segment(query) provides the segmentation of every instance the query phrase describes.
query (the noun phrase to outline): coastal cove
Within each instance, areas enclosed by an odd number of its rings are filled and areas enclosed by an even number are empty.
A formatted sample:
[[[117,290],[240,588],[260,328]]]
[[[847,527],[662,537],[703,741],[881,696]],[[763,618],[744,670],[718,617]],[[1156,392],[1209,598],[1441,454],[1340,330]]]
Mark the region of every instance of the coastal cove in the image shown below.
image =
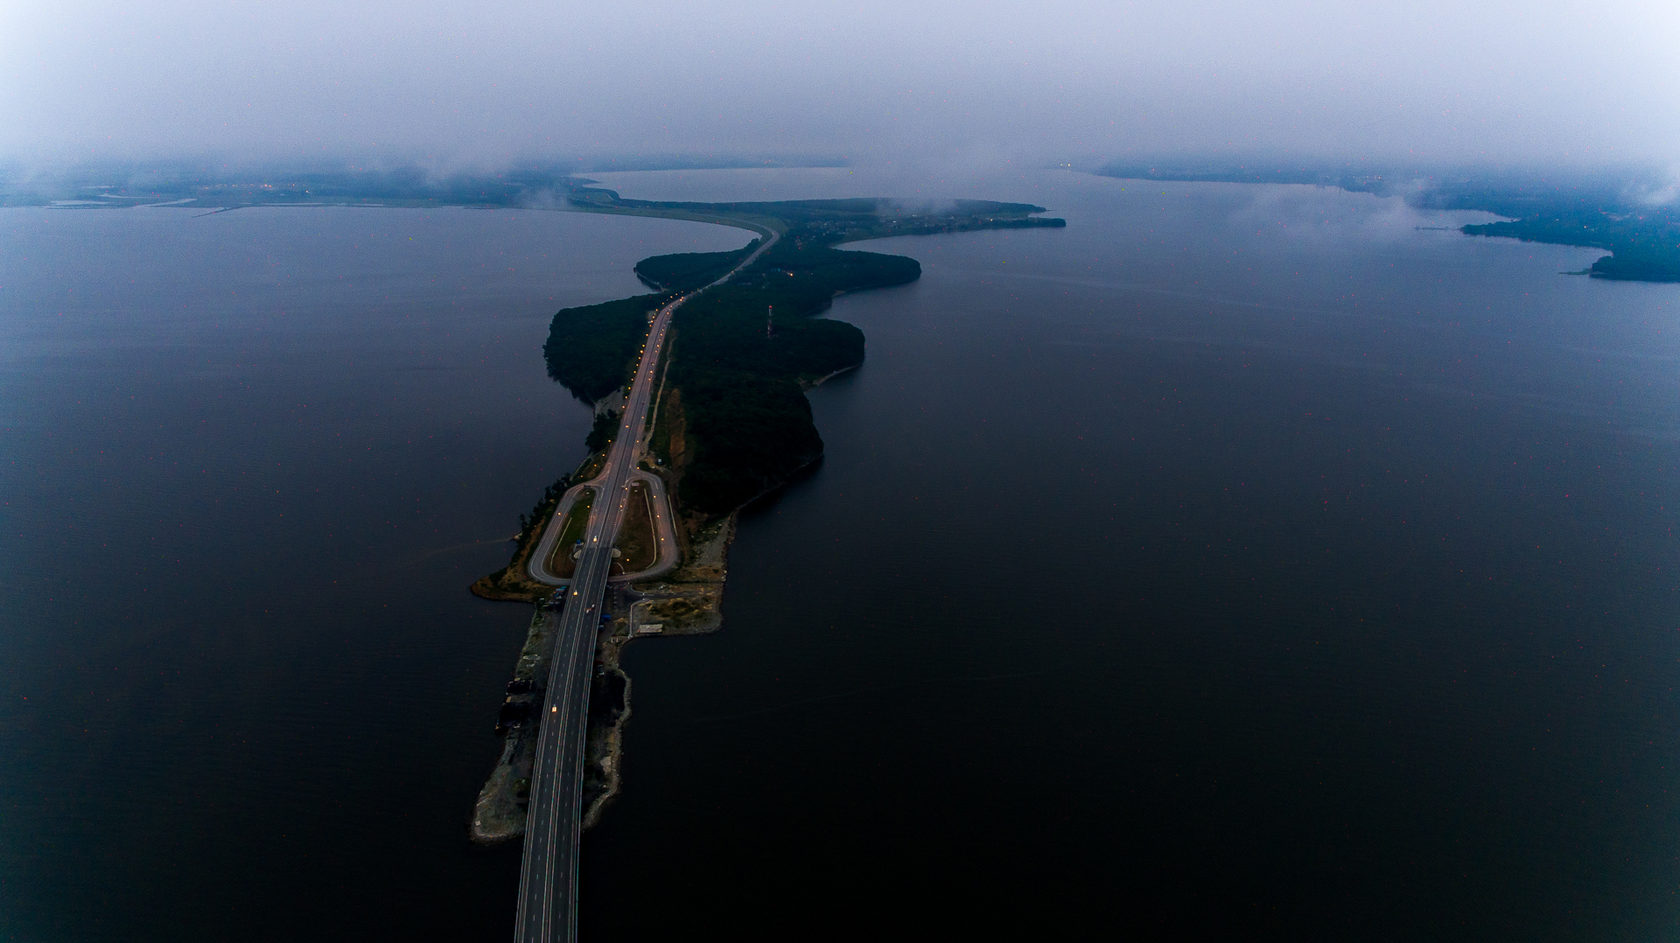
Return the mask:
[[[584,839],[582,940],[650,940],[720,925],[744,939],[847,935],[1224,936],[1275,939],[1660,939],[1679,919],[1673,698],[1680,343],[1674,287],[1571,277],[1603,252],[1460,235],[1489,214],[1415,210],[1395,200],[1319,187],[1122,180],[1036,170],[944,181],[826,168],[601,174],[627,200],[752,201],[886,194],[908,204],[975,195],[1049,207],[1068,227],[892,238],[847,247],[917,259],[918,280],[837,298],[825,316],[868,335],[868,359],[806,393],[824,460],[735,519],[723,632],[626,646],[621,659],[636,683],[619,798]],[[473,847],[467,812],[497,754],[496,714],[530,611],[469,596],[463,586],[507,562],[513,528],[557,477],[582,463],[593,411],[547,377],[541,351],[556,311],[646,294],[635,263],[656,255],[739,251],[751,234],[693,222],[530,210],[249,208],[195,219],[188,210],[0,209],[0,428],[6,429],[0,702],[0,937],[40,940],[219,938],[235,925],[253,939],[505,938],[513,920],[519,849]]]

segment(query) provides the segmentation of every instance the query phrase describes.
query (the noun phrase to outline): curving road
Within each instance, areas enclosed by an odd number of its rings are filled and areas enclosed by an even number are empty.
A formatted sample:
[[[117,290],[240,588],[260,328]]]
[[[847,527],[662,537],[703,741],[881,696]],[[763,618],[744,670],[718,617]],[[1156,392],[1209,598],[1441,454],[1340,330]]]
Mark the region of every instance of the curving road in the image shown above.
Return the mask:
[[[681,295],[660,309],[651,325],[604,471],[582,487],[594,487],[596,495],[572,580],[563,581],[548,571],[547,560],[560,531],[558,515],[550,521],[527,567],[532,578],[547,585],[566,585],[539,728],[537,752],[531,779],[515,938],[522,943],[573,942],[576,938],[577,859],[581,829],[582,779],[591,675],[615,540],[624,517],[631,478],[644,446],[644,429],[652,397],[654,376],[673,313],[689,298],[729,279],[756,261],[779,237],[771,231],[761,231],[765,239],[758,249],[723,276],[698,290]]]

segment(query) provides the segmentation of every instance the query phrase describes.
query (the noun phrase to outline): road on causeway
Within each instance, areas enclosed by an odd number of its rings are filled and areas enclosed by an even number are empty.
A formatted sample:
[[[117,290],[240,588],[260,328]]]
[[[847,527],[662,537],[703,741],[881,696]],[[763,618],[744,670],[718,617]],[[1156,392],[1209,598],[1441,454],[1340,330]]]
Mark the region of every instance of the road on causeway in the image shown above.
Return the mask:
[[[624,517],[631,477],[642,454],[655,374],[672,316],[685,301],[743,271],[775,243],[778,235],[765,229],[760,247],[722,277],[663,305],[653,319],[604,470],[586,485],[595,489],[595,497],[571,581],[563,582],[549,572],[547,564],[562,525],[559,517],[551,518],[527,569],[533,579],[548,585],[563,585],[563,603],[540,716],[537,751],[531,779],[517,915],[516,940],[520,943],[573,943],[576,938],[576,889],[588,704],[597,640],[606,610],[605,593],[612,563],[612,549]]]

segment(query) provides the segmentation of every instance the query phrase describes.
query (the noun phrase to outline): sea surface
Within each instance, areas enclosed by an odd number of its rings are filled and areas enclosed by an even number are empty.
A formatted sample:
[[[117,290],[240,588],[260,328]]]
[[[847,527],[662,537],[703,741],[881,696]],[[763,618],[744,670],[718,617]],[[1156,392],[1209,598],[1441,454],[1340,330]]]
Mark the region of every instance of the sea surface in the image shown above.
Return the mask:
[[[745,514],[732,557],[723,631],[711,637],[638,641],[625,654],[633,685],[623,796],[583,844],[584,939],[1041,938],[1658,941],[1680,937],[1680,543],[1680,288],[1574,277],[1594,251],[1464,237],[1447,229],[1482,215],[1414,212],[1391,200],[1312,187],[1149,183],[1025,169],[974,179],[829,169],[601,175],[627,197],[758,199],[882,194],[931,205],[959,196],[1038,202],[1069,226],[868,243],[922,261],[919,283],[839,298],[831,313],[866,331],[868,362],[810,395],[828,455],[812,474]],[[0,938],[68,940],[506,938],[512,923],[518,851],[472,849],[465,838],[470,801],[497,750],[488,730],[525,627],[521,608],[472,600],[464,584],[504,562],[518,514],[579,457],[589,413],[544,378],[538,348],[553,309],[638,291],[628,266],[647,253],[739,246],[742,234],[693,224],[531,212],[317,209],[247,211],[197,218],[188,210],[0,210]]]

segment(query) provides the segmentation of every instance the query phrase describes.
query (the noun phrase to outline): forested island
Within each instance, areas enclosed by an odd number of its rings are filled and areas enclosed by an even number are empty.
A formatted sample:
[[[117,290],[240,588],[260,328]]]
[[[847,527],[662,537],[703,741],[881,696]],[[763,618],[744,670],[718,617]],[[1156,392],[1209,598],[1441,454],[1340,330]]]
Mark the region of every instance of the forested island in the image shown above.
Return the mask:
[[[1460,227],[1466,235],[1516,238],[1525,241],[1595,248],[1608,252],[1585,271],[1594,278],[1659,282],[1680,282],[1680,212],[1672,199],[1662,202],[1649,196],[1663,189],[1653,181],[1634,181],[1630,174],[1543,173],[1531,171],[1425,171],[1410,169],[1219,161],[1196,163],[1180,161],[1108,163],[1095,171],[1101,175],[1148,180],[1309,184],[1404,198],[1411,205],[1429,209],[1479,210],[1510,219]]]

